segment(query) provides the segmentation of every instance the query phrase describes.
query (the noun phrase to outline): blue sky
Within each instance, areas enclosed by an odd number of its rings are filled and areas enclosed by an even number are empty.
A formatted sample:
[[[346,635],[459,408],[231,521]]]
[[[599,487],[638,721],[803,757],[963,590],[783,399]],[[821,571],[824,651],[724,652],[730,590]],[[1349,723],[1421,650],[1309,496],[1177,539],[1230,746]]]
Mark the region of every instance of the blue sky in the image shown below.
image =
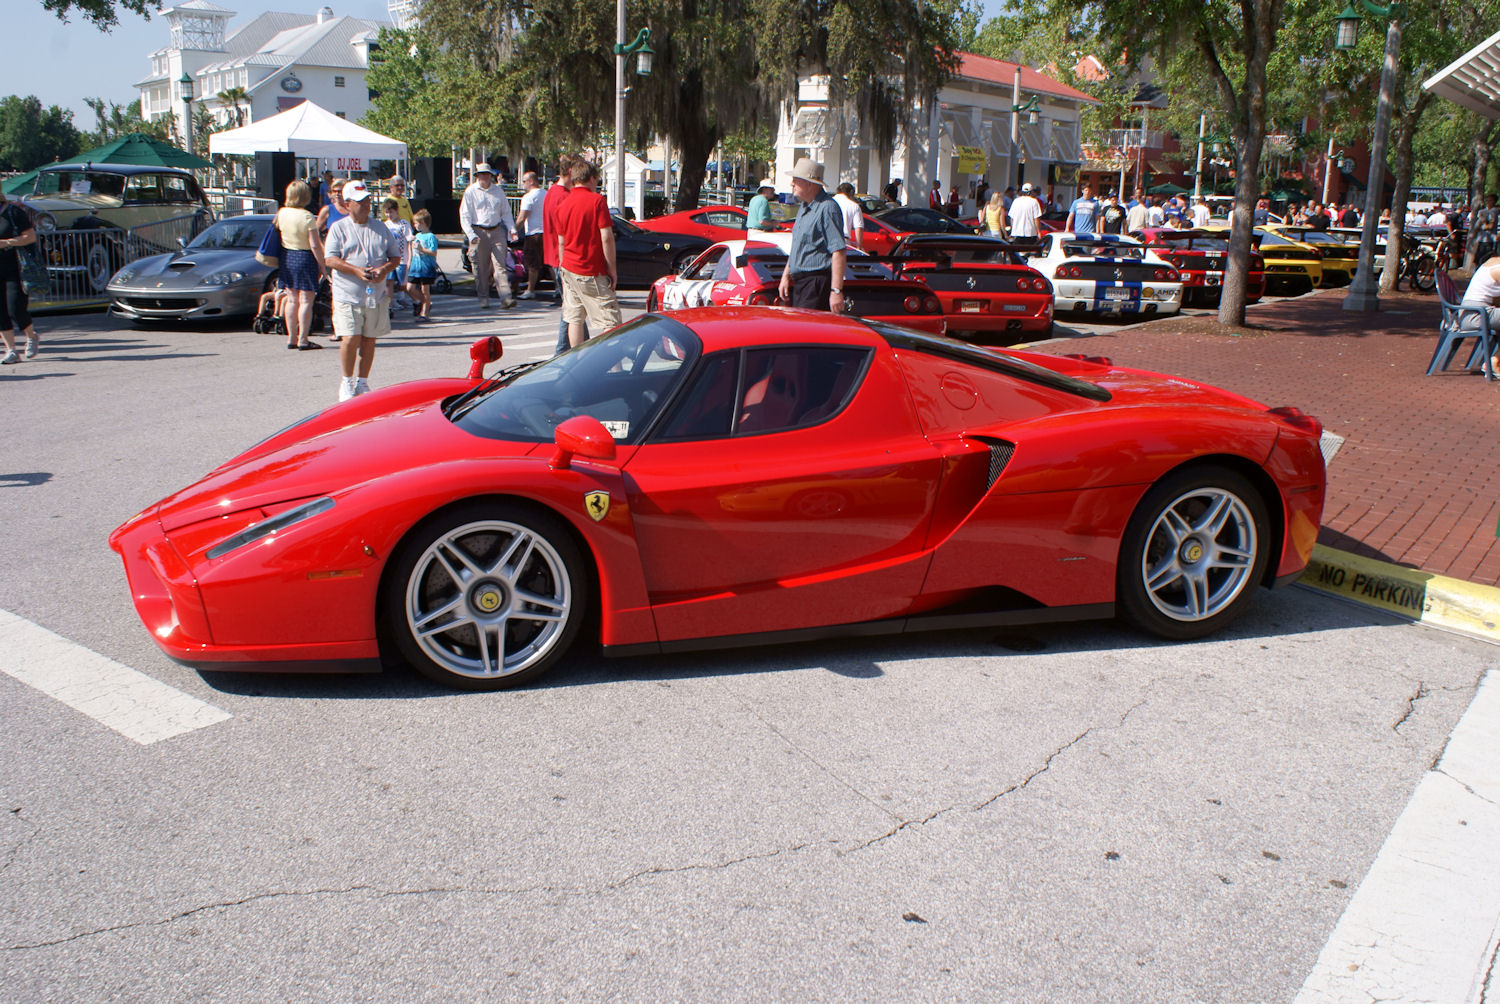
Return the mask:
[[[71,22],[63,23],[36,0],[7,0],[6,30],[13,43],[8,48],[7,72],[0,94],[35,94],[45,106],[56,104],[73,111],[75,125],[84,131],[95,127],[95,118],[82,99],[101,95],[109,101],[122,102],[139,96],[132,84],[149,72],[149,53],[168,44],[168,28],[162,17],[145,18],[122,12],[119,25],[106,34],[75,15]],[[314,14],[322,4],[313,0],[293,0],[264,7],[236,4],[235,0],[215,0],[219,5],[238,12],[229,25],[234,29],[265,9]],[[328,0],[335,14],[384,19],[387,10],[384,0]],[[1006,0],[983,0],[987,18],[1008,6]]]

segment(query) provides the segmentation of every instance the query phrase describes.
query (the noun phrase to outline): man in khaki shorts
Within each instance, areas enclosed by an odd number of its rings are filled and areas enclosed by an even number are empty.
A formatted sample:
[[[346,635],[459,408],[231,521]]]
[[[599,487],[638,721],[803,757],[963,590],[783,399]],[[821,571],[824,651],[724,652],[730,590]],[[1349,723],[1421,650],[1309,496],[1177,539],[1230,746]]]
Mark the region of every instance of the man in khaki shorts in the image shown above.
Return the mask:
[[[576,346],[584,340],[585,322],[589,331],[600,334],[619,325],[623,321],[615,290],[618,275],[613,227],[605,198],[597,193],[600,173],[594,165],[580,158],[569,169],[574,186],[558,207],[556,221],[563,296],[563,320],[569,324],[569,345]]]
[[[325,241],[325,264],[331,273],[334,331],[341,337],[340,356],[342,376],[338,400],[343,401],[370,390],[367,381],[373,361],[376,338],[390,332],[389,306],[386,302],[386,277],[398,267],[400,254],[396,240],[382,222],[371,218],[370,192],[363,181],[349,181],[341,192],[350,213],[333,224]]]

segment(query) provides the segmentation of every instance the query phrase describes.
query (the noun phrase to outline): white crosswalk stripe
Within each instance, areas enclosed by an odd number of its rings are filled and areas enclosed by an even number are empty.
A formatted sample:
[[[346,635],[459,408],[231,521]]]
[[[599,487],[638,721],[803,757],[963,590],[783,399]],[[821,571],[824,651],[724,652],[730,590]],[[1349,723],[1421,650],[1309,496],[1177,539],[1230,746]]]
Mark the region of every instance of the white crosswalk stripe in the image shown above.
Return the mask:
[[[0,609],[0,671],[90,717],[135,742],[148,745],[227,720],[230,714],[69,640],[12,613]]]

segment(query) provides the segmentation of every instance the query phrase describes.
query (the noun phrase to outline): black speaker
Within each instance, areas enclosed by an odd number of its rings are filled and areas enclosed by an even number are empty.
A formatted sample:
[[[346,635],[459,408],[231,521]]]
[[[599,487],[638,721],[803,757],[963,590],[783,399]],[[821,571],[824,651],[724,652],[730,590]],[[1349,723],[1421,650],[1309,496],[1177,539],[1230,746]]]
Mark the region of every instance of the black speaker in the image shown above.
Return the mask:
[[[414,160],[414,175],[412,181],[418,197],[425,199],[452,199],[452,157],[425,157]]]
[[[256,169],[257,194],[264,198],[272,199],[279,206],[284,199],[286,187],[295,179],[295,153],[289,152],[256,151]],[[317,193],[313,191],[313,200],[316,201]]]
[[[460,200],[451,198],[412,199],[413,210],[426,209],[431,216],[431,231],[440,234],[452,234],[461,232],[459,217]]]

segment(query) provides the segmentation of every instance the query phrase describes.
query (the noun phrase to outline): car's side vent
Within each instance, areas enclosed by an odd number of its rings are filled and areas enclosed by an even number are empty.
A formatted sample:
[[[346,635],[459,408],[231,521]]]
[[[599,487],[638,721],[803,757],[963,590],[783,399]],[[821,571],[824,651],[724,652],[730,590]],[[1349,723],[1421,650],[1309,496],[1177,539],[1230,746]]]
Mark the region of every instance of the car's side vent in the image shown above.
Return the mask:
[[[990,459],[987,479],[986,490],[992,487],[1006,466],[1014,451],[1014,444],[1001,440],[989,440]]]

